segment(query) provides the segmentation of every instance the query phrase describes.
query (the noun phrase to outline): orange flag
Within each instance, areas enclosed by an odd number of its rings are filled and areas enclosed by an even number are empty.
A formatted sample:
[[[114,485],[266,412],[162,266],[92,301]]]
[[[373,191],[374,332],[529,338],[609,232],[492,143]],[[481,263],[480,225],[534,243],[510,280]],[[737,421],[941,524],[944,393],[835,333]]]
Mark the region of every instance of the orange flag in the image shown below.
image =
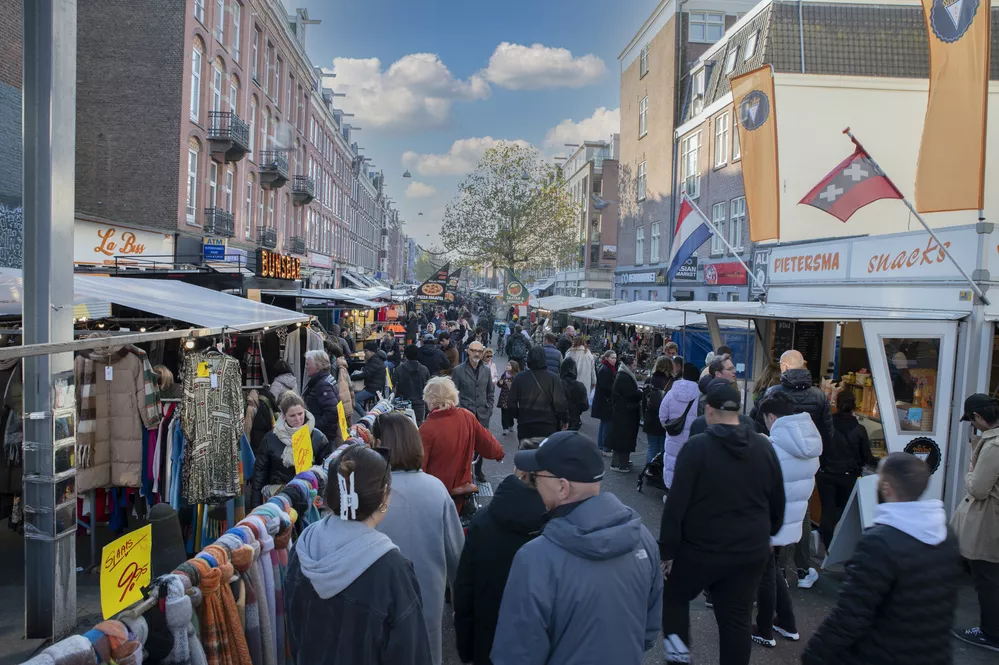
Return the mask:
[[[920,212],[982,209],[984,205],[985,144],[989,69],[990,29],[990,9],[988,0],[922,0],[928,35],[930,68],[929,93],[915,180],[915,207]]]
[[[773,75],[772,68],[768,65],[730,79],[736,113],[742,156],[742,169],[749,219],[750,239],[754,242],[779,238],[780,231],[779,188],[776,117]]]

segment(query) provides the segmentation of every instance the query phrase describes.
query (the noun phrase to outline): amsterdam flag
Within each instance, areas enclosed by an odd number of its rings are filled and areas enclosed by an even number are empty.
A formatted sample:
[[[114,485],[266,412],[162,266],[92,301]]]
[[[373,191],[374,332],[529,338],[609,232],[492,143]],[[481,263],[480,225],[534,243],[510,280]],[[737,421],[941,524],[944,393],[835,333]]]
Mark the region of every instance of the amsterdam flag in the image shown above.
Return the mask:
[[[799,203],[810,205],[824,211],[845,222],[859,209],[877,200],[884,199],[900,199],[904,197],[886,175],[876,166],[863,148],[855,142],[856,148],[853,154],[844,160],[808,193]]]
[[[419,301],[440,302],[444,301],[447,294],[447,288],[449,272],[449,264],[445,264],[442,268],[438,270],[420,285],[415,294],[415,299]]]
[[[986,127],[990,50],[990,0],[922,0],[929,42],[929,93],[915,180],[915,207],[920,212],[982,209],[984,202]]]
[[[772,68],[767,65],[730,80],[737,117],[737,123],[742,153],[742,171],[749,217],[750,237],[753,242],[780,238],[779,180],[778,167],[776,113],[774,103],[774,86]]]

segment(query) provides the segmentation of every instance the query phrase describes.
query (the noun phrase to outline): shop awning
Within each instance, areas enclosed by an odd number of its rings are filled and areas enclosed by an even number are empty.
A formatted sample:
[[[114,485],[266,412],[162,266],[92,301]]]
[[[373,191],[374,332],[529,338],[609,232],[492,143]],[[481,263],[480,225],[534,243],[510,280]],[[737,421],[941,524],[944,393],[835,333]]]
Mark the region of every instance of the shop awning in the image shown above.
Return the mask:
[[[536,294],[542,291],[549,289],[555,282],[555,278],[553,277],[538,283],[535,283],[529,290],[532,294]]]
[[[663,310],[665,303],[657,301],[631,301],[574,313],[576,317],[609,322],[618,322],[625,317]]]
[[[199,326],[211,328],[226,327],[238,330],[253,330],[268,326],[278,326],[309,321],[310,317],[300,313],[204,288],[176,280],[99,277],[86,275],[75,275],[75,291],[77,295],[94,300],[102,300],[141,311]]]
[[[558,295],[539,298],[536,306],[540,309],[546,310],[554,312],[575,310],[600,306],[606,304],[611,301],[605,299],[586,297],[582,297]]]
[[[11,269],[0,269],[0,316],[23,316],[23,278],[21,270]],[[78,292],[74,292],[74,318],[100,319],[110,317],[111,313],[111,304],[107,298],[95,298],[82,295]]]
[[[350,289],[303,289],[303,297],[311,300],[322,301],[337,301],[342,302],[362,308],[377,309],[385,306],[385,304],[372,301],[357,294],[356,290]]]
[[[492,296],[494,297],[500,295],[500,290],[492,288],[482,287],[474,290],[473,293],[475,293],[487,296]]]
[[[958,320],[967,316],[968,312],[956,311],[875,308],[811,305],[783,303],[691,301],[662,303],[667,309],[717,315],[732,318],[788,319],[803,321],[826,321],[830,322],[868,320]]]
[[[656,310],[627,316],[616,317],[612,321],[625,324],[674,329],[678,329],[686,325],[693,326],[706,324],[706,318],[700,314],[669,310],[660,308]]]

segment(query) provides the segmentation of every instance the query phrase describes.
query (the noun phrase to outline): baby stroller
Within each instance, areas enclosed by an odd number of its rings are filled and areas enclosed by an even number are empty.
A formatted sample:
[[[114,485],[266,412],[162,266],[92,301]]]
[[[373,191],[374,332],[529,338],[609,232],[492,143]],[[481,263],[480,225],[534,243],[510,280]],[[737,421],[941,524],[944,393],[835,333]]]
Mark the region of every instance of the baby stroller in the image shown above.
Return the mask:
[[[643,484],[647,483],[654,487],[664,491],[668,491],[663,479],[664,467],[663,453],[659,453],[647,464],[638,475],[637,486],[636,488],[638,492],[642,492]]]

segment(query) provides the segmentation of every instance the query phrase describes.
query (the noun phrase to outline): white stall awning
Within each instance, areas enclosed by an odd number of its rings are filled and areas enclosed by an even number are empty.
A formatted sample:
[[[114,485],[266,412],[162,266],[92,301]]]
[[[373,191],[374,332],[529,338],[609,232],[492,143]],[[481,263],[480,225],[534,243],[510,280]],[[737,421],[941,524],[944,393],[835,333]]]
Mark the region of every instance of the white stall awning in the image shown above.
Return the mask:
[[[811,305],[804,304],[712,301],[691,301],[662,303],[668,309],[737,318],[787,319],[803,321],[826,321],[830,322],[868,320],[960,320],[969,314],[961,311],[898,309]]]
[[[558,295],[539,298],[537,308],[554,312],[574,310],[602,306],[612,301],[598,298]]]
[[[707,319],[701,314],[663,309],[656,310],[612,319],[616,322],[631,325],[637,325],[675,329],[679,329],[685,326],[705,325]]]
[[[630,301],[574,313],[576,317],[609,322],[619,322],[622,318],[664,309],[665,303],[657,301]]]
[[[23,280],[22,271],[17,269],[0,269],[0,316],[23,316]],[[74,318],[100,319],[109,317],[111,313],[111,304],[106,297],[90,297],[74,292]]]

